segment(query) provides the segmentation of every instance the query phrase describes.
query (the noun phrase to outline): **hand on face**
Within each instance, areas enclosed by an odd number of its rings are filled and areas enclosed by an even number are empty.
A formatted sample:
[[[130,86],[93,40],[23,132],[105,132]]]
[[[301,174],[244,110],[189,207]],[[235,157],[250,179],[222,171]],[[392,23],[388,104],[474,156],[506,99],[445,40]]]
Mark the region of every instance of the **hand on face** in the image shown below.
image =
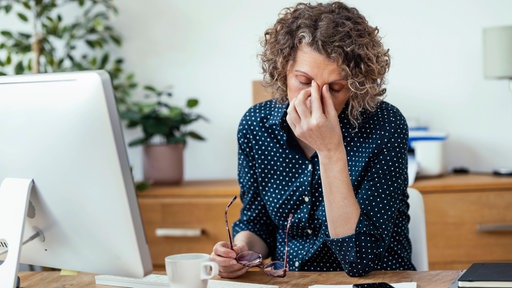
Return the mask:
[[[320,87],[315,81],[311,81],[311,87],[303,90],[295,97],[291,100],[288,110],[287,121],[296,137],[303,141],[318,153],[331,151],[333,149],[338,149],[343,144],[340,126],[338,119],[338,114],[334,106],[328,83]]]

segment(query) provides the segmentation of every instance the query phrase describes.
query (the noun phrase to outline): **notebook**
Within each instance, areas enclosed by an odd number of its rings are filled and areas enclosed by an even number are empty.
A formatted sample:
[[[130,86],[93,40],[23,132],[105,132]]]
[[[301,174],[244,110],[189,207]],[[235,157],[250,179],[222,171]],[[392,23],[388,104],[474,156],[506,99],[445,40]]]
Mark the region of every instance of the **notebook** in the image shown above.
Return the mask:
[[[512,263],[474,263],[458,278],[458,287],[512,287]]]

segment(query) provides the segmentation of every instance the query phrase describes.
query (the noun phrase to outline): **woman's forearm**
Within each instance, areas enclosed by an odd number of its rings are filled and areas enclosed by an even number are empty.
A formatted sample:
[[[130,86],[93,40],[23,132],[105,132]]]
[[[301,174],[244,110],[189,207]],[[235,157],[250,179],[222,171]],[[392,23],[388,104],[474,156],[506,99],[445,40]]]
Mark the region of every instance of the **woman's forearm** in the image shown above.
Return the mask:
[[[342,149],[321,155],[319,153],[320,165],[320,171],[322,179],[322,184],[325,206],[327,222],[331,238],[340,238],[354,233],[360,214],[360,208],[353,191],[348,170],[348,165],[345,151],[343,147]]]

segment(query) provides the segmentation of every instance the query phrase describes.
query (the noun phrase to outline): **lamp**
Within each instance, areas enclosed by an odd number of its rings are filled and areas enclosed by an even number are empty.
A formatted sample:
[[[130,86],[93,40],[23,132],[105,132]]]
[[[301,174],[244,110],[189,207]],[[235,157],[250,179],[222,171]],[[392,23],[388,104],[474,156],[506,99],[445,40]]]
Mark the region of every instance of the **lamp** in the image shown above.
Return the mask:
[[[484,75],[486,78],[505,79],[509,79],[509,88],[512,93],[512,26],[500,26],[498,27],[494,27],[484,28],[483,33]],[[505,175],[509,176],[512,175],[512,168],[502,168],[494,171],[494,174],[499,175]]]
[[[498,27],[484,28],[483,33],[484,69],[484,75],[486,78],[509,79],[510,88],[512,91],[512,26],[502,26]]]

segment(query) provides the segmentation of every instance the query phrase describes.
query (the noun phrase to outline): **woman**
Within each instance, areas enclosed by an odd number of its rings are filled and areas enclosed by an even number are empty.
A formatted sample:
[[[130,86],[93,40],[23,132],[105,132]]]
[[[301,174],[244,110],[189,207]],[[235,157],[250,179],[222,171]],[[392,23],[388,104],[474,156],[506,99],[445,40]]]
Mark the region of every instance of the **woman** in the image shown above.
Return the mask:
[[[407,152],[408,130],[405,119],[397,108],[382,100],[385,91],[383,87],[385,75],[389,68],[389,52],[383,47],[377,28],[370,26],[364,16],[356,9],[339,2],[322,4],[299,4],[284,10],[274,26],[266,30],[261,57],[265,83],[273,93],[275,99],[258,104],[249,109],[240,122],[238,135],[239,149],[239,167],[238,174],[243,206],[240,219],[233,224],[234,244],[232,250],[228,242],[219,242],[214,246],[211,259],[219,264],[221,277],[233,278],[244,274],[248,270],[235,257],[243,251],[251,250],[276,260],[284,260],[288,214],[293,214],[288,240],[288,268],[292,271],[344,271],[351,276],[362,276],[373,270],[415,270],[411,260],[411,245],[408,235]]]

